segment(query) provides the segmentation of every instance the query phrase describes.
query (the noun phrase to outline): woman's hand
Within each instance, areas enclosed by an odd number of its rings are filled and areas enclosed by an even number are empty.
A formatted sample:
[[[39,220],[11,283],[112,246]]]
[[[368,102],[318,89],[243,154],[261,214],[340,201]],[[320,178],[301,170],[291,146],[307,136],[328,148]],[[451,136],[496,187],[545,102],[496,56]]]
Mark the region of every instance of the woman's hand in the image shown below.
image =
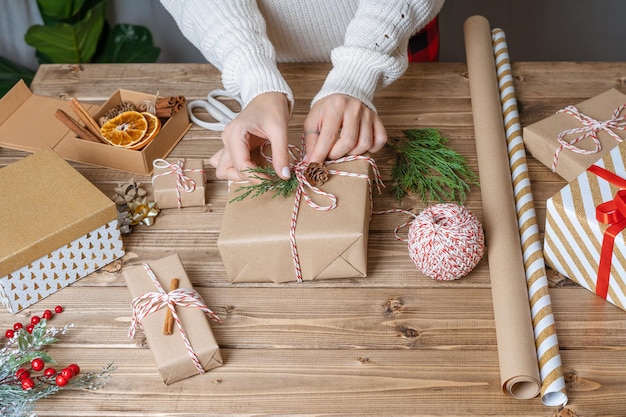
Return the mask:
[[[337,159],[346,155],[358,155],[368,152],[376,152],[382,148],[388,139],[386,131],[382,122],[378,115],[357,99],[341,94],[333,94],[321,99],[314,104],[304,122],[303,129],[305,135],[306,153],[305,162],[323,162],[326,158]]]
[[[289,117],[289,103],[287,98],[284,94],[271,92],[261,94],[251,100],[235,119],[226,126],[222,134],[223,148],[210,158],[209,163],[216,168],[216,176],[221,179],[227,179],[235,181],[249,180],[253,174],[246,171],[257,166],[250,158],[250,152],[268,140],[271,142],[273,166],[276,172],[281,178],[286,179],[290,177],[287,145],[288,141],[287,132]]]

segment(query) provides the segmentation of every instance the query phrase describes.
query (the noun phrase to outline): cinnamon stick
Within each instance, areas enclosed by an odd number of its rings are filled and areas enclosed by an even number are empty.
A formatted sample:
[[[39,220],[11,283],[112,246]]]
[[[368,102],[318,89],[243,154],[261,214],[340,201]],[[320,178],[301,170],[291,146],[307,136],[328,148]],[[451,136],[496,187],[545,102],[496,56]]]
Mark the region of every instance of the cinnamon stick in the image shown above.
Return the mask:
[[[174,107],[164,107],[160,108],[157,108],[155,113],[157,117],[162,118],[169,118],[173,116],[177,111],[178,110]]]
[[[65,112],[61,109],[56,109],[55,116],[76,134],[79,138],[95,142],[102,142],[88,130],[84,128],[75,120]]]
[[[165,335],[171,335],[173,331],[174,319],[169,307],[166,312],[165,320],[164,324],[163,333]],[[179,278],[172,278],[170,283],[170,287],[169,292],[177,289],[179,285]]]
[[[100,128],[98,124],[89,113],[87,109],[75,98],[70,99],[70,107],[76,115],[85,125],[88,130],[98,138],[101,138]]]
[[[171,97],[163,97],[156,100],[155,105],[157,109],[165,107],[171,107],[175,105],[177,101],[177,97],[173,96],[169,96]]]

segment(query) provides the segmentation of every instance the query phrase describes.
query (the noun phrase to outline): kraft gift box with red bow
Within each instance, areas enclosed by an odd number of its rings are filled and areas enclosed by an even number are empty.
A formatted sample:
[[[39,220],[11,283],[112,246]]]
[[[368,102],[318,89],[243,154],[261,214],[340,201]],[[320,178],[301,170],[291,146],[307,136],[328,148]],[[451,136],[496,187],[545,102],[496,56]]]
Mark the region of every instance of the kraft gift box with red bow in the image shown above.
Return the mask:
[[[557,111],[554,115],[525,127],[523,131],[523,139],[526,150],[536,159],[569,182],[573,180],[583,171],[597,160],[606,154],[626,137],[626,95],[614,89],[612,89],[575,105],[569,105]]]
[[[544,256],[547,265],[620,308],[626,311],[626,143],[622,143],[610,151],[547,201],[547,209],[544,244]]]

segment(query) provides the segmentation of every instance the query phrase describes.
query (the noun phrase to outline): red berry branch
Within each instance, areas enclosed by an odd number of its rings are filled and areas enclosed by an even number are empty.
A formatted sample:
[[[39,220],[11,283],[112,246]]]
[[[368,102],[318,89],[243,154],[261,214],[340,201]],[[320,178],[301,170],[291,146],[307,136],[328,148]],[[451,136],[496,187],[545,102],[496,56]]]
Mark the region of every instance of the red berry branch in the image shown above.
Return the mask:
[[[110,364],[106,366],[98,373],[91,372],[81,373],[79,365],[72,363],[58,370],[50,365],[57,363],[42,349],[58,340],[56,337],[65,333],[72,325],[68,325],[60,329],[52,327],[47,327],[47,321],[52,319],[55,314],[63,313],[63,307],[57,306],[54,311],[46,310],[40,316],[36,315],[32,316],[28,324],[17,322],[10,328],[5,331],[5,346],[0,349],[0,416],[15,417],[31,416],[36,401],[65,388],[97,389],[104,384],[103,379],[109,377],[108,373],[116,369]]]

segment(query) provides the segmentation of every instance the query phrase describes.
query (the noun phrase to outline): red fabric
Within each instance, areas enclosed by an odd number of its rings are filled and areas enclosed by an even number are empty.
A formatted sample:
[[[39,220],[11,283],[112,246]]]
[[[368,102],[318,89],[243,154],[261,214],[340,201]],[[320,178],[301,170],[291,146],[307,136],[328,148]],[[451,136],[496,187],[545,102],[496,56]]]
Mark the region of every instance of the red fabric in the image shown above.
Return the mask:
[[[438,18],[436,16],[432,21],[427,24],[421,31],[409,39],[408,52],[408,58],[409,62],[435,62],[439,60],[439,54],[440,44]]]

